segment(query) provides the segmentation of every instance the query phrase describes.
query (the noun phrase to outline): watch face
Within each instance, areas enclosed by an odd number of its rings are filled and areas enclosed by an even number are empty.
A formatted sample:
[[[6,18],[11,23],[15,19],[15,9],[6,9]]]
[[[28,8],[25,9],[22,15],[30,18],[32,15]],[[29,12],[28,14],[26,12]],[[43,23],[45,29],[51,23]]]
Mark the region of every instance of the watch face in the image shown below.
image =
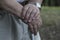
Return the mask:
[[[36,2],[37,3],[32,3],[30,4],[34,4],[36,7],[41,8],[41,4]]]
[[[36,3],[36,6],[40,8],[41,8],[41,5],[38,3]]]
[[[41,4],[39,3],[35,3],[33,4],[39,8],[41,8]]]

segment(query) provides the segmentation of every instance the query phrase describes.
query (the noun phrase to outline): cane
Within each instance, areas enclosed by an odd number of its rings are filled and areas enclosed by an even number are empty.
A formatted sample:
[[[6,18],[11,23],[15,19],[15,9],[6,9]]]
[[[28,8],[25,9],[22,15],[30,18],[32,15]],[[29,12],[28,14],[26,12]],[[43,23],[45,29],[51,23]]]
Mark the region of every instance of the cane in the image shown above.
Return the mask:
[[[41,36],[40,38],[39,32],[37,32],[37,35],[32,34],[32,40],[41,40]]]

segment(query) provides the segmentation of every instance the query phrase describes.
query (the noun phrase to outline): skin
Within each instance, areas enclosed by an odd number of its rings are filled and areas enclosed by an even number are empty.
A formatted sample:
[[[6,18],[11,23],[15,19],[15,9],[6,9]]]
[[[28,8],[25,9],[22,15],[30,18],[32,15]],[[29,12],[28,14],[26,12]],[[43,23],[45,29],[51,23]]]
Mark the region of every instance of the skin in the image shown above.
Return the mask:
[[[1,7],[8,11],[13,12],[11,13],[21,18],[22,20],[23,18],[23,21],[29,25],[29,29],[31,32],[32,33],[36,35],[39,27],[41,26],[42,22],[40,15],[40,11],[39,8],[38,8],[34,5],[32,4],[35,2],[39,2],[41,5],[42,1],[43,0],[29,0],[29,3],[27,5],[23,6],[20,4],[15,0],[0,0],[0,6],[1,4],[0,8]]]
[[[21,11],[22,13],[23,6],[20,4],[15,0],[0,0],[1,7],[0,5],[0,7],[4,8],[5,10],[9,11],[13,14],[20,17],[21,15]]]
[[[40,11],[36,6],[31,4],[26,4],[28,5],[24,6],[24,10],[23,11],[22,16],[25,21],[26,22],[28,22],[28,24],[30,27],[29,26],[30,31],[36,35],[39,27],[41,25],[41,21],[40,17],[41,19],[40,15]],[[27,10],[28,10],[28,11],[27,12]],[[25,18],[26,19],[24,19],[24,18]]]
[[[34,5],[32,4],[36,2],[37,2],[41,4],[42,2],[42,0],[29,0],[29,3],[23,7],[22,17],[24,20],[24,22],[28,23],[29,27],[29,28],[31,32],[32,33],[36,35],[37,34],[37,30],[38,32],[41,25],[42,25],[42,21],[40,16],[40,12],[39,8],[38,8]]]

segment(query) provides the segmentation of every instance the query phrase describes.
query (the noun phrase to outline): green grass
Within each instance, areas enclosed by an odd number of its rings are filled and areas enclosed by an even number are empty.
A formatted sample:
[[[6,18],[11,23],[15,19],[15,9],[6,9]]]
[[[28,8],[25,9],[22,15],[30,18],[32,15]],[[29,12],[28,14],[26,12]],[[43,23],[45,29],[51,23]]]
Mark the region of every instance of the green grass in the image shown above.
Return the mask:
[[[41,16],[43,21],[43,25],[40,30],[40,35],[41,33],[42,40],[59,40],[60,38],[59,34],[60,36],[60,7],[42,7]]]
[[[42,11],[41,15],[43,20],[44,25],[50,26],[56,23],[58,22],[56,21],[60,21],[60,7],[42,7]]]

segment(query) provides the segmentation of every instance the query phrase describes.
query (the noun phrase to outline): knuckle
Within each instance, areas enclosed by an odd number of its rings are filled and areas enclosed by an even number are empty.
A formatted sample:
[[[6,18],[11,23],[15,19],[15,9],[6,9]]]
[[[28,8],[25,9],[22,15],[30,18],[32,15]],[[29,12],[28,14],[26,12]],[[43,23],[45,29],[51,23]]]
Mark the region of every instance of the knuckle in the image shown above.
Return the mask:
[[[29,22],[30,23],[31,23],[31,19],[27,21]]]
[[[30,7],[26,7],[26,5],[23,9],[24,10],[26,10]]]

